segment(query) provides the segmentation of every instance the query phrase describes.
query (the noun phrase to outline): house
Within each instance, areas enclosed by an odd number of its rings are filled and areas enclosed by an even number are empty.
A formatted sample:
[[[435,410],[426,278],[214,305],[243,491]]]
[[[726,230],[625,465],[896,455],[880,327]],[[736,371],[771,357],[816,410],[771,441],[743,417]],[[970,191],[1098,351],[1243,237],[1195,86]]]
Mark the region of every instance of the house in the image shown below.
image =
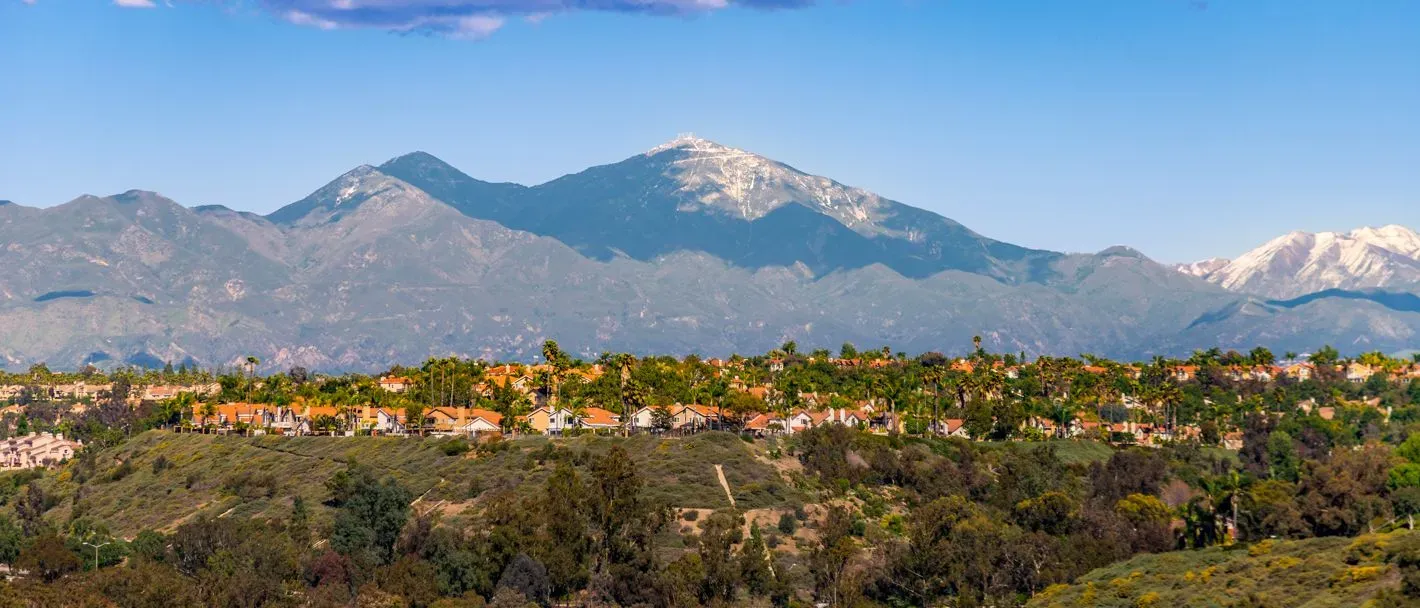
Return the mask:
[[[1243,433],[1240,431],[1235,431],[1224,434],[1222,441],[1223,447],[1230,450],[1241,450],[1243,446]]]
[[[815,420],[812,414],[805,410],[799,410],[788,418],[788,431],[791,433],[799,433],[814,427],[815,425]]]
[[[559,435],[568,429],[577,427],[578,422],[576,417],[572,411],[564,407],[556,406],[544,406],[535,409],[526,415],[527,423],[537,432],[548,435]]]
[[[451,434],[456,432],[456,427],[460,426],[462,415],[457,409],[443,408],[433,408],[425,412],[422,424],[436,434]]]
[[[1345,378],[1350,382],[1357,384],[1363,383],[1376,373],[1376,369],[1371,366],[1357,362],[1353,362],[1346,366]]]
[[[406,434],[405,417],[402,411],[391,410],[386,408],[377,408],[375,411],[375,420],[374,424],[371,428],[372,432],[389,435],[401,435]]]
[[[1304,363],[1295,363],[1284,367],[1282,373],[1287,376],[1299,381],[1309,380],[1313,377],[1315,369],[1312,364],[1303,362]]]
[[[634,412],[630,421],[630,425],[633,429],[640,430],[649,430],[656,428],[656,422],[659,417],[670,418],[670,409],[664,406],[647,406],[641,408]]]
[[[1192,381],[1196,376],[1197,370],[1197,366],[1191,365],[1184,365],[1173,368],[1172,373],[1175,381],[1182,382]]]
[[[172,385],[154,385],[144,387],[140,395],[141,401],[163,401],[173,399],[183,392],[191,392],[184,390],[184,387]]]
[[[620,428],[621,424],[620,416],[617,414],[605,409],[593,407],[587,407],[578,421],[579,427],[590,429],[613,429]]]
[[[112,384],[100,384],[90,385],[81,381],[77,383],[56,385],[52,387],[51,394],[57,398],[80,399],[94,399],[112,390]]]
[[[503,415],[498,412],[476,408],[467,408],[464,412],[464,420],[455,430],[461,434],[474,435],[497,433],[501,432]]]
[[[408,378],[400,376],[384,376],[379,379],[379,387],[384,390],[393,393],[404,393],[412,386],[412,382]]]
[[[946,419],[941,421],[940,426],[940,431],[947,437],[968,438],[970,437],[964,426],[966,420],[962,419]]]
[[[195,405],[192,414],[193,425],[203,427],[211,427],[221,430],[230,430],[240,425],[252,428],[267,428],[274,424],[278,416],[271,406],[261,404],[239,403],[226,403],[211,406],[214,415],[208,416],[202,413],[209,408],[204,405]]]
[[[710,429],[711,425],[719,423],[719,413],[713,408],[697,404],[677,405],[671,408],[672,417],[671,421],[673,429],[688,429],[693,430]]]
[[[12,437],[0,442],[0,468],[7,469],[29,468],[47,466],[64,461],[72,457],[83,445],[79,442],[65,439],[59,434],[45,433],[34,433],[21,437]]]
[[[788,420],[773,414],[765,413],[758,413],[749,416],[744,425],[744,430],[760,436],[784,433],[790,428]]]

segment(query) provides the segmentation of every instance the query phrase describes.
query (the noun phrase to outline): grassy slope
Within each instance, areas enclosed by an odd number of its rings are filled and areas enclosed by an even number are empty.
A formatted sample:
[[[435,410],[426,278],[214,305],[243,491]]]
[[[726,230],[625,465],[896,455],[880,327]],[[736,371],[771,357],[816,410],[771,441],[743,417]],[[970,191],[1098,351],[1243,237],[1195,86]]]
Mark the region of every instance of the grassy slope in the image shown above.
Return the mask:
[[[1252,594],[1262,606],[1296,608],[1362,607],[1380,589],[1397,587],[1399,579],[1395,566],[1385,563],[1384,549],[1411,534],[1401,531],[1386,535],[1373,535],[1356,538],[1324,538],[1295,541],[1265,541],[1249,547],[1219,548],[1141,556],[1093,571],[1071,585],[1054,586],[1030,601],[1029,608],[1095,607],[1116,608],[1148,606],[1225,608],[1239,605]]]
[[[320,504],[328,495],[323,483],[352,458],[391,474],[427,504],[449,500],[455,512],[480,490],[509,486],[521,492],[536,491],[553,466],[546,449],[596,454],[619,442],[627,447],[645,477],[647,492],[678,507],[717,508],[729,505],[712,466],[720,463],[741,507],[752,508],[798,504],[802,499],[767,463],[756,458],[753,447],[731,434],[710,433],[678,439],[585,437],[553,442],[539,437],[511,441],[511,448],[489,455],[444,455],[440,439],[285,437],[235,437],[148,432],[98,455],[96,474],[82,485],[73,481],[74,462],[45,480],[44,486],[62,499],[46,516],[59,524],[69,520],[77,501],[81,514],[106,523],[116,534],[131,535],[144,528],[167,529],[199,512],[237,516],[287,516],[293,496],[300,495],[316,510],[317,521],[328,515]],[[278,481],[274,496],[243,499],[223,490],[223,481],[240,472],[270,473]],[[118,480],[110,480],[110,473],[126,459],[134,472]],[[171,467],[155,472],[152,463],[162,455]]]

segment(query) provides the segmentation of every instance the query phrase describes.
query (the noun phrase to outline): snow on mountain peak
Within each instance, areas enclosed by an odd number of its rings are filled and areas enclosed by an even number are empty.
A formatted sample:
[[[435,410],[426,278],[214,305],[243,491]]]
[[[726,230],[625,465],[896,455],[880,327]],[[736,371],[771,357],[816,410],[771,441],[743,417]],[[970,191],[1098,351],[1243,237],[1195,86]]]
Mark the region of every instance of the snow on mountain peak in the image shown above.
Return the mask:
[[[1273,239],[1225,264],[1215,267],[1212,260],[1177,266],[1179,271],[1198,276],[1232,290],[1286,298],[1331,288],[1355,289],[1396,287],[1410,289],[1420,284],[1420,235],[1405,226],[1390,225],[1377,228],[1361,228],[1347,232],[1323,232],[1311,233],[1294,231]]]
[[[1231,261],[1225,258],[1216,257],[1185,264],[1178,264],[1175,268],[1182,273],[1201,278],[1227,265]]]
[[[684,134],[647,152],[646,157],[666,160],[665,175],[677,184],[677,190],[690,200],[746,220],[756,220],[788,203],[798,203],[835,218],[849,228],[870,234],[883,231],[875,222],[882,214],[883,199],[863,190],[842,185],[827,178],[807,174],[763,156],[688,134]]]

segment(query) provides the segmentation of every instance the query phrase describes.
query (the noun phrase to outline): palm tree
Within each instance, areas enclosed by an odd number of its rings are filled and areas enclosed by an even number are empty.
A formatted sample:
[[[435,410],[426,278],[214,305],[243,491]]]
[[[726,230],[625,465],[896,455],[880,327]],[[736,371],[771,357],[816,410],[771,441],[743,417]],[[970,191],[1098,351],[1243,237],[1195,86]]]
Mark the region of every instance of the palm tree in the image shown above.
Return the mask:
[[[203,417],[203,432],[205,433],[208,426],[210,425],[211,419],[216,417],[218,409],[215,402],[209,401],[203,404],[201,408]]]
[[[627,353],[618,353],[611,358],[619,373],[619,381],[618,396],[621,406],[621,411],[623,434],[628,434],[628,428],[631,422],[633,412],[629,410],[628,383],[631,377],[631,370],[636,358]]]
[[[254,379],[254,368],[261,362],[256,356],[248,355],[245,360],[248,367],[247,400],[249,404],[251,401],[251,396],[252,386]]]
[[[194,412],[192,411],[196,401],[195,396],[189,392],[181,392],[173,398],[170,403],[170,407],[178,411],[179,425],[184,418],[189,418]]]

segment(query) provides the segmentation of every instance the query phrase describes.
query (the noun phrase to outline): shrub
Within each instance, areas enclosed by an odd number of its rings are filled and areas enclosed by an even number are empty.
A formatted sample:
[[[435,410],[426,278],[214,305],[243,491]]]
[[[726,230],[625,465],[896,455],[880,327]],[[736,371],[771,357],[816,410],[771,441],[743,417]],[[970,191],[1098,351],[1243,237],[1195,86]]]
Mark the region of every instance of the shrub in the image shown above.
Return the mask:
[[[447,456],[459,456],[471,450],[469,443],[464,438],[453,438],[442,443],[440,447],[443,454]]]
[[[798,524],[798,520],[790,514],[786,513],[781,515],[777,527],[780,532],[787,535],[791,535],[797,530]]]
[[[133,467],[130,460],[125,460],[109,474],[109,482],[116,482],[126,477],[133,472]]]
[[[165,455],[160,455],[152,462],[152,471],[154,475],[160,474],[163,471],[169,469],[172,465]]]
[[[692,522],[696,521],[699,516],[699,511],[695,510],[687,510],[683,512],[682,517],[685,521]]]
[[[272,498],[277,492],[278,482],[275,476],[270,473],[244,471],[227,476],[223,481],[222,486],[223,490],[244,500],[250,500],[258,498]]]

